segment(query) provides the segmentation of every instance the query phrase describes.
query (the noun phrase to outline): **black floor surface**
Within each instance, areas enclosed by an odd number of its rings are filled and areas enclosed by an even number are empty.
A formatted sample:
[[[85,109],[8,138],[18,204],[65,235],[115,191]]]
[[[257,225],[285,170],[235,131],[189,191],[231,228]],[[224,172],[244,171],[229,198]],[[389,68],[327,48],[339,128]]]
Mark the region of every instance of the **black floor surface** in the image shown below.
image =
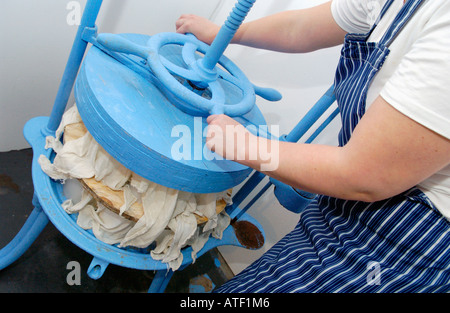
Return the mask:
[[[110,264],[101,278],[94,280],[89,277],[86,272],[93,257],[73,244],[65,237],[49,222],[38,238],[24,254],[11,265],[0,271],[0,293],[134,293],[147,292],[155,272],[130,269]],[[3,247],[11,241],[21,228],[32,210],[33,186],[31,175],[32,149],[6,152],[0,152],[0,247]],[[214,249],[198,258],[196,262],[182,271],[176,271],[166,290],[166,293],[186,292],[208,292],[215,286],[221,285],[232,275],[226,265],[218,251]],[[78,285],[73,283],[71,274],[74,268],[67,265],[73,261],[77,261],[81,269],[81,274]],[[217,264],[223,265],[217,268]]]

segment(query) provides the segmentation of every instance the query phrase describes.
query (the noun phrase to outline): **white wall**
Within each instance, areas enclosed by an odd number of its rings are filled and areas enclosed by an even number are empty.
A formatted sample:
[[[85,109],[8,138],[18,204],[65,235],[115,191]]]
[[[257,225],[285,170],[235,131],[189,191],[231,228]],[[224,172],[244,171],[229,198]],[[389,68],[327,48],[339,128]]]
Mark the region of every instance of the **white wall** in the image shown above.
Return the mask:
[[[22,129],[27,120],[35,116],[49,115],[76,31],[76,26],[69,25],[66,20],[69,10],[65,9],[70,0],[1,0],[0,5],[0,152],[29,147],[22,135]],[[280,125],[280,133],[287,133],[332,83],[335,69],[338,59],[338,48],[328,49],[303,55],[295,55],[263,51],[245,47],[229,46],[225,54],[241,67],[253,83],[278,89],[283,95],[283,101],[272,103],[259,98],[257,102],[269,125]],[[105,0],[97,24],[100,32],[122,33],[127,32],[152,34],[164,31],[174,31],[175,20],[183,13],[194,13],[211,19],[218,24],[222,24],[236,0],[167,0],[163,1],[141,0]],[[282,208],[269,191],[248,212],[263,224],[266,235],[266,244],[262,249],[255,251],[232,247],[221,247],[220,250],[235,273],[239,272],[258,257],[295,226],[298,216]],[[284,10],[308,7],[325,2],[325,0],[267,0],[256,2],[246,21]],[[334,144],[336,132],[339,126],[336,121],[330,131],[320,137],[320,142]],[[78,1],[84,7],[86,0]]]

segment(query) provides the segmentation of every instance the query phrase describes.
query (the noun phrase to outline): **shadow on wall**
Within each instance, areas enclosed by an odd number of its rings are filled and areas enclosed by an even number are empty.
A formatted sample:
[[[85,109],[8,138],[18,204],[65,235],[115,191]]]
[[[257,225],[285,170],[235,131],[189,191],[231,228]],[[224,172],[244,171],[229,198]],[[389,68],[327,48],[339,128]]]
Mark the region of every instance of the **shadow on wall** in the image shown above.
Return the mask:
[[[258,84],[272,87],[295,88],[303,88],[332,85],[336,67],[339,60],[339,47],[324,49],[313,53],[301,54],[292,54],[264,51],[256,49],[236,47],[234,58],[239,66],[248,74],[249,79],[258,83]]]

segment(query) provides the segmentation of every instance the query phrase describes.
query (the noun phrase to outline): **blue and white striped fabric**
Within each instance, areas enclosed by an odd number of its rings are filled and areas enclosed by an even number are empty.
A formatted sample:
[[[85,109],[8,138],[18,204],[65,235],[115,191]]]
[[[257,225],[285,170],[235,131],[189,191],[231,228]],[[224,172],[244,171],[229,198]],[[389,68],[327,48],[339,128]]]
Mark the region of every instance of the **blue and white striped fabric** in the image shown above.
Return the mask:
[[[364,114],[366,109],[366,99],[368,90],[373,79],[383,65],[390,52],[389,46],[410,18],[425,1],[423,0],[413,0],[409,1],[405,4],[392,23],[387,31],[378,43],[372,42],[366,42],[370,35],[393,2],[392,0],[386,2],[379,17],[368,34],[348,34],[345,39],[344,45],[341,52],[341,59],[335,75],[335,91],[338,105],[341,113],[342,127],[339,137],[339,143],[342,147],[349,140],[354,129]]]
[[[343,200],[320,195],[305,209],[296,228],[275,245],[259,259],[224,285],[218,288],[217,292],[377,292],[450,292],[450,224],[421,191],[415,188],[387,200],[371,203]],[[340,109],[343,127],[339,135],[339,141],[342,146],[350,139],[352,131],[365,112],[366,96],[371,81],[381,67],[389,53],[388,45],[403,26],[425,0],[409,0],[405,4],[381,42],[377,44],[365,42],[371,33],[363,35],[353,34],[347,36],[343,47],[341,60],[337,70],[335,84],[337,101]],[[380,16],[384,14],[393,1],[388,1]]]
[[[302,214],[300,221],[294,230],[286,236],[249,267],[216,291],[221,292],[338,292],[346,293],[363,292],[406,292],[450,292],[450,224],[419,190],[415,189],[385,201],[373,203],[342,200],[323,196],[318,197]]]

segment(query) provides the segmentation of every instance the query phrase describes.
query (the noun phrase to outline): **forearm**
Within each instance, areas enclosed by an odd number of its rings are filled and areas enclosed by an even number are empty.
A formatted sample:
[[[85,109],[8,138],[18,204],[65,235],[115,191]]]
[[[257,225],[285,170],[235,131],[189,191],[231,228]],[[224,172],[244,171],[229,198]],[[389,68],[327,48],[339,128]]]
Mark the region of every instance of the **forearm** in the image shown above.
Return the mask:
[[[323,48],[334,46],[342,43],[345,33],[335,22],[331,14],[330,3],[326,3],[321,5],[307,9],[287,11],[282,12],[243,24],[237,31],[232,43],[240,44],[257,48],[290,53],[298,53],[314,51]]]

